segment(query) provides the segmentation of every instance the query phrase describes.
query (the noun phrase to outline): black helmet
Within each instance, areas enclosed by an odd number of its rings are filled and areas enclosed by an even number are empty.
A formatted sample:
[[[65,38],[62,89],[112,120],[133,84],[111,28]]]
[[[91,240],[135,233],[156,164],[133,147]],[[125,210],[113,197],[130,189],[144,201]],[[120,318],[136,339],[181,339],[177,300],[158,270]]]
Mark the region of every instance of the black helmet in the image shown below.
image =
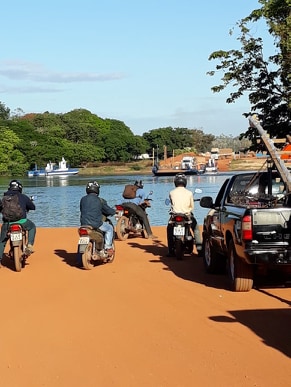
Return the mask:
[[[95,194],[99,195],[100,186],[97,181],[89,181],[86,186],[86,192],[87,194],[91,193],[95,193]]]
[[[176,187],[181,186],[182,186],[186,187],[187,183],[187,179],[185,175],[181,173],[180,173],[176,175],[174,179],[174,183]]]
[[[134,184],[136,187],[137,185],[137,187],[142,189],[143,187],[143,185],[142,180],[138,181],[136,180]]]
[[[19,191],[21,194],[22,192],[23,187],[22,184],[17,180],[11,180],[9,184],[8,190],[9,189],[10,190]]]

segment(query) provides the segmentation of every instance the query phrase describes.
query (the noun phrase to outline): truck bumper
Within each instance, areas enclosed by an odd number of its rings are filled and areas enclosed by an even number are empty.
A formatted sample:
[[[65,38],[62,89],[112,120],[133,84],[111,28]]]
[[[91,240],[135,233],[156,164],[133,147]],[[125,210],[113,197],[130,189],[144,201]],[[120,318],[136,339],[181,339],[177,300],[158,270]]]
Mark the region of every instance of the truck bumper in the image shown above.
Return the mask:
[[[260,246],[260,249],[252,247],[246,248],[245,252],[248,258],[249,263],[254,264],[260,264],[283,265],[291,265],[291,246],[281,246],[283,245],[275,247],[273,246]]]

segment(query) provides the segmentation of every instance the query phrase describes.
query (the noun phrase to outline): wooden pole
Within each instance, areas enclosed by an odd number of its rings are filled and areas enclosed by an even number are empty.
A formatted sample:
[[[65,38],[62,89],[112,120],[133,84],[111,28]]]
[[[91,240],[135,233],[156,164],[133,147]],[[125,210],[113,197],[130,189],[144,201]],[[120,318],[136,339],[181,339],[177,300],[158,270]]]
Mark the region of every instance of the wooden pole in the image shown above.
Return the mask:
[[[266,132],[262,127],[259,122],[257,118],[253,116],[250,116],[249,119],[250,126],[255,127],[258,131],[261,136],[261,138],[265,145],[271,158],[275,165],[282,179],[286,185],[289,193],[290,191],[291,193],[291,174],[288,169],[284,164],[283,160],[280,157],[274,145],[272,140],[268,137]]]

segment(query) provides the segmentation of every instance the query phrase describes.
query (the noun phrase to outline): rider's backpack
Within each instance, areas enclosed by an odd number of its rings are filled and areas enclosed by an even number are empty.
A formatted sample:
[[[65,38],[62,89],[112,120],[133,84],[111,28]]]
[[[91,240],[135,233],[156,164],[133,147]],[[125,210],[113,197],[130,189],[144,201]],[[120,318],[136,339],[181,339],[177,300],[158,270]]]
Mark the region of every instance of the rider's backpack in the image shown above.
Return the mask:
[[[125,185],[125,187],[123,193],[123,198],[128,199],[132,199],[136,197],[136,192],[139,187],[136,185]]]
[[[23,216],[23,211],[19,203],[19,199],[17,194],[13,195],[4,195],[2,198],[2,213],[3,219],[9,222],[14,222],[20,220]]]

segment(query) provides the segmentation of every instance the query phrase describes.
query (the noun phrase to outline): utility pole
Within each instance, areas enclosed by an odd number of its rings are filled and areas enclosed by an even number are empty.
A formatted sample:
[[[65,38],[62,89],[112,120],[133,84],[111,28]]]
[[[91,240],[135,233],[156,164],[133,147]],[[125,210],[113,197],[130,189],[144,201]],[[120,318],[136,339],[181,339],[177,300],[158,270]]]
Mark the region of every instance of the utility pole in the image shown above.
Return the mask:
[[[289,193],[291,192],[291,174],[287,167],[285,165],[283,161],[278,154],[276,149],[272,140],[268,137],[266,132],[260,124],[256,116],[250,116],[249,119],[250,126],[256,128],[261,136],[261,138],[264,143],[270,156],[276,167],[283,181],[286,185]]]

